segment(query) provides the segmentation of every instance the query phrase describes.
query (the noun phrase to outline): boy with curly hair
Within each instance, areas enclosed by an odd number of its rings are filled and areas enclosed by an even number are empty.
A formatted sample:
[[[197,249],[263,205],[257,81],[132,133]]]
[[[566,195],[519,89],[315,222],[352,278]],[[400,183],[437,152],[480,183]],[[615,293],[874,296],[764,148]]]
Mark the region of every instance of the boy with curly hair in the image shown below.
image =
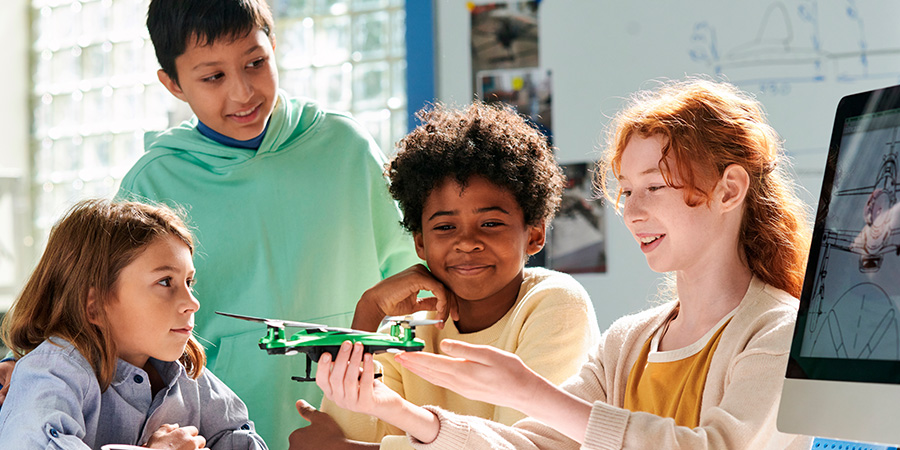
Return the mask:
[[[544,246],[547,227],[560,203],[564,178],[545,137],[510,108],[477,102],[461,110],[439,105],[418,115],[423,123],[398,143],[399,150],[386,169],[391,181],[390,191],[403,212],[403,226],[412,233],[418,255],[428,265],[416,265],[375,285],[364,294],[356,306],[353,327],[374,331],[384,317],[432,308],[427,317],[446,319],[443,327],[419,327],[416,334],[426,342],[426,352],[438,352],[440,341],[450,338],[500,348],[519,355],[529,367],[557,384],[575,373],[600,335],[590,299],[583,287],[569,275],[542,268],[525,268],[526,261]],[[326,399],[320,413],[306,403],[298,400],[298,410],[312,425],[296,430],[291,437],[292,448],[410,448],[403,431],[373,418],[343,410]],[[383,366],[383,383],[417,405],[440,405],[453,411],[511,424],[525,417],[518,411],[468,399],[431,384],[400,367],[388,353],[376,356]],[[430,290],[436,297],[427,299],[416,298],[420,290]]]

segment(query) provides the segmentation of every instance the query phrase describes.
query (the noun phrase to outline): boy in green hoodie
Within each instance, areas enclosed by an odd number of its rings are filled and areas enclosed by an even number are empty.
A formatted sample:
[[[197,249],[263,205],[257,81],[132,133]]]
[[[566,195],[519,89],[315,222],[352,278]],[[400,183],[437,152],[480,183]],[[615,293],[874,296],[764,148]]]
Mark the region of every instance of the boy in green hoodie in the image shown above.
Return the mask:
[[[389,195],[383,173],[384,155],[363,128],[347,115],[325,111],[309,100],[288,98],[279,88],[274,53],[275,40],[271,13],[265,0],[152,0],[146,21],[160,65],[159,79],[174,96],[188,103],[196,117],[162,133],[148,133],[145,139],[146,152],[122,181],[119,197],[157,201],[186,206],[199,243],[194,263],[202,277],[194,291],[206,306],[196,313],[197,335],[207,342],[208,366],[246,402],[259,434],[277,447],[298,424],[293,401],[301,397],[317,405],[322,394],[313,383],[293,383],[289,377],[305,370],[304,358],[270,357],[256,348],[263,330],[252,324],[214,315],[215,310],[349,326],[358,299],[369,286],[418,262],[410,235],[400,228],[400,212]]]

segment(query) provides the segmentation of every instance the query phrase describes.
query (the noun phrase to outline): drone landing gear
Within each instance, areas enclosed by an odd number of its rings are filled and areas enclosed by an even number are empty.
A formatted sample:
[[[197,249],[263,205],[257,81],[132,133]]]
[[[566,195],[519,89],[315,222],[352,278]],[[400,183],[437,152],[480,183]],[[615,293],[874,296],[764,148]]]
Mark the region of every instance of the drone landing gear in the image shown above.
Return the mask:
[[[302,382],[310,382],[310,381],[314,382],[315,378],[311,377],[311,362],[312,364],[311,358],[307,357],[306,362],[306,376],[304,377],[296,376],[292,376],[291,379],[295,381]]]

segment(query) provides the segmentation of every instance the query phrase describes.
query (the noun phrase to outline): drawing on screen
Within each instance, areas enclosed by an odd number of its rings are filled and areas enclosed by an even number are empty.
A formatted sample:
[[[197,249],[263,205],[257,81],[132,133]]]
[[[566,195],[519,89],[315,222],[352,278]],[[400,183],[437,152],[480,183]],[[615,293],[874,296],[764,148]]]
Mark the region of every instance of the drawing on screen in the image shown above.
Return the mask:
[[[810,353],[820,357],[896,360],[900,358],[900,335],[898,331],[897,312],[889,296],[881,287],[871,283],[861,283],[847,290],[824,314],[821,328],[815,333],[811,344]]]
[[[788,94],[792,83],[811,83],[829,81],[846,82],[877,78],[900,79],[900,72],[897,68],[896,59],[900,54],[900,47],[870,49],[863,18],[854,0],[848,0],[838,3],[824,3],[822,9],[817,1],[783,2],[771,2],[763,13],[754,37],[723,49],[723,37],[716,34],[716,27],[707,20],[695,24],[691,34],[689,54],[692,60],[709,65],[717,76],[725,76],[737,85],[757,84],[765,92]],[[827,34],[833,30],[855,33],[855,39],[829,39]]]
[[[836,197],[866,195],[867,199],[862,212],[864,224],[861,230],[826,230],[823,239],[824,250],[826,254],[831,248],[859,254],[859,272],[875,272],[879,270],[886,254],[900,255],[900,207],[897,203],[898,189],[898,155],[894,147],[900,143],[896,141],[887,144],[892,148],[884,157],[876,180],[873,185],[840,190],[836,193]]]
[[[826,229],[821,240],[820,257],[808,315],[806,332],[810,339],[806,352],[813,356],[862,359],[900,359],[900,335],[896,308],[889,293],[877,281],[893,281],[892,274],[878,275],[887,257],[900,264],[900,179],[898,175],[900,140],[900,128],[894,128],[885,143],[886,149],[872,184],[840,189],[834,193],[829,217],[846,215],[844,209],[837,209],[835,204],[839,202],[844,206],[855,197],[865,196],[865,204],[860,201],[851,203],[863,205],[855,220],[864,219],[861,229]],[[856,276],[853,271],[836,270],[830,275],[828,268],[831,258],[851,254],[858,259]],[[827,275],[831,283],[826,287]],[[841,293],[842,288],[852,286]],[[853,218],[839,217],[844,220]]]

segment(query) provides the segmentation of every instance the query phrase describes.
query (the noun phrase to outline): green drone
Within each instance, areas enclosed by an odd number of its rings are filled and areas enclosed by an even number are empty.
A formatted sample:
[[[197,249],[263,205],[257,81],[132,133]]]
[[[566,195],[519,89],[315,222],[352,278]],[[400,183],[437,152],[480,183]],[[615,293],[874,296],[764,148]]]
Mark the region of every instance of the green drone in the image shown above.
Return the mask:
[[[323,353],[330,353],[334,359],[343,341],[363,343],[365,353],[373,353],[411,351],[422,351],[425,343],[415,337],[415,326],[438,324],[442,320],[419,319],[408,316],[389,316],[383,320],[390,325],[389,334],[334,327],[317,324],[240,315],[216,311],[216,314],[239,319],[267,324],[267,334],[259,340],[259,347],[271,355],[292,355],[306,353],[306,377],[293,376],[292,379],[300,382],[315,381],[311,374],[311,362],[317,362]],[[302,329],[285,339],[285,331],[286,327]]]

